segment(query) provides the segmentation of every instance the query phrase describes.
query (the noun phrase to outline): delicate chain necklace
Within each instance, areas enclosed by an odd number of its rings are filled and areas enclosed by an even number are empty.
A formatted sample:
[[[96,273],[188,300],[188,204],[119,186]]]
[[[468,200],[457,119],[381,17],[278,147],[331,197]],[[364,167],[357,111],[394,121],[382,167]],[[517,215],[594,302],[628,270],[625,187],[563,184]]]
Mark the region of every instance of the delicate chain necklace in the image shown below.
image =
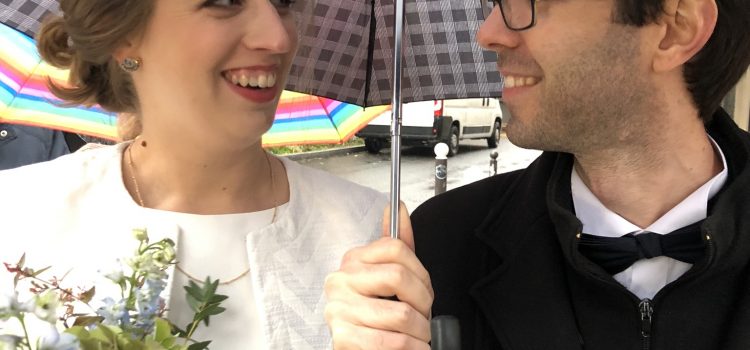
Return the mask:
[[[135,174],[132,153],[132,148],[133,142],[127,147],[128,157],[128,161],[127,163],[130,174],[131,181],[133,184],[138,202],[141,207],[145,207],[144,201],[142,197],[137,179]],[[275,187],[274,175],[270,157],[267,152],[263,151],[269,167],[269,174],[272,193]],[[239,275],[227,281],[221,282],[218,285],[228,285],[244,277],[251,271],[249,267]],[[197,278],[180,267],[179,264],[175,264],[176,269],[190,279],[199,283],[204,283],[204,280]],[[278,205],[274,205],[271,222],[272,225],[275,222]]]

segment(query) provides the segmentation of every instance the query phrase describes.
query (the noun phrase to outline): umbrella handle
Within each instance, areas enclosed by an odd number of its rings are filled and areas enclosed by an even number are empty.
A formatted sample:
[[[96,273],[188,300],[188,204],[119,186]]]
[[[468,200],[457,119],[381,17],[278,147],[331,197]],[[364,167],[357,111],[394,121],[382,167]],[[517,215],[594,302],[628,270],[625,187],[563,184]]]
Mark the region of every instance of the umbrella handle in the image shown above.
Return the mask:
[[[431,321],[431,350],[460,350],[461,346],[460,327],[458,319],[454,316],[447,315],[435,316]]]

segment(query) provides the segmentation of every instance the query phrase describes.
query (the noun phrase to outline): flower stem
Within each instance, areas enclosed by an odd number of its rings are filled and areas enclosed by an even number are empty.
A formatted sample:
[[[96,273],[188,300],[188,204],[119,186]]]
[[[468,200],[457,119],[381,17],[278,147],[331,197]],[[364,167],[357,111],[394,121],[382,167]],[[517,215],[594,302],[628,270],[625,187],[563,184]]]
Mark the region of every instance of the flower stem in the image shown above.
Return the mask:
[[[29,349],[33,349],[32,348],[29,335],[27,329],[24,319],[24,315],[22,314],[21,314],[17,316],[17,317],[21,324],[22,328],[24,332],[25,339]]]

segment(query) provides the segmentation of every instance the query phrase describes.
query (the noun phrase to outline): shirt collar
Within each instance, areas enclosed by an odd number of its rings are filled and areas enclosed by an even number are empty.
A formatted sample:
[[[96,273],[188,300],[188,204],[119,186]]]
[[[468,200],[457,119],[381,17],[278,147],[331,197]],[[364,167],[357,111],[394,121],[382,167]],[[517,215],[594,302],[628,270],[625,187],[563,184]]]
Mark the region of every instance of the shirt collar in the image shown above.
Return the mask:
[[[652,224],[645,228],[641,228],[605,207],[584,183],[573,166],[571,177],[571,185],[572,197],[576,215],[583,224],[583,232],[594,235],[610,237],[619,237],[631,232],[645,230],[665,234],[703,219],[707,217],[708,202],[725,184],[728,176],[726,158],[717,143],[709,136],[714,147],[721,156],[723,167],[722,171],[716,175]]]

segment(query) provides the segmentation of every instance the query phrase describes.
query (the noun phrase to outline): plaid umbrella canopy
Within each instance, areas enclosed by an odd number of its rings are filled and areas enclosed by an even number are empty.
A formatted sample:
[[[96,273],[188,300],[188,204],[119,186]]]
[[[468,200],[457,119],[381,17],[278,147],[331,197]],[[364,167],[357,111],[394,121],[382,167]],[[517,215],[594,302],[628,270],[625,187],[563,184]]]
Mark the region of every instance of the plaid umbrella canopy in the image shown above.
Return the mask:
[[[440,99],[490,97],[499,97],[502,87],[502,80],[496,68],[497,56],[480,48],[474,37],[490,8],[486,0],[367,0],[361,1],[317,0],[308,26],[303,29],[299,50],[294,62],[287,88],[293,90],[365,106],[392,103],[393,111],[391,154],[392,158],[391,181],[391,237],[398,237],[398,206],[400,194],[400,144],[401,103],[407,102]]]
[[[394,34],[395,8],[394,0],[367,0],[361,1],[317,0],[310,23],[302,33],[298,54],[294,62],[287,89],[320,96],[363,106],[390,104],[392,97],[395,43]],[[403,55],[403,72],[401,90],[402,102],[475,97],[498,97],[503,86],[496,68],[497,55],[480,48],[474,37],[489,8],[484,0],[404,0]]]

